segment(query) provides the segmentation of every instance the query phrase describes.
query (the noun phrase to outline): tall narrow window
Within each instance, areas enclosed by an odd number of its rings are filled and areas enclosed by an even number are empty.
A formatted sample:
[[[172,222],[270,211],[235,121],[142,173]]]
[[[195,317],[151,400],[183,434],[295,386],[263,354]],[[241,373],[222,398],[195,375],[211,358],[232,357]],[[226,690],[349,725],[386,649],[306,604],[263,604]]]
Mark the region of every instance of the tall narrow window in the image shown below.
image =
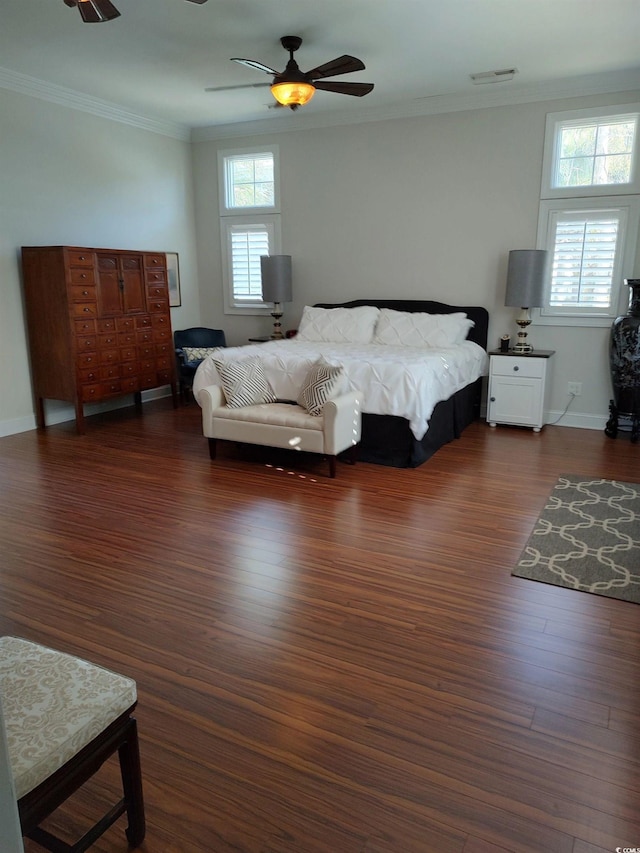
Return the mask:
[[[219,153],[220,206],[225,308],[226,313],[262,313],[270,308],[262,301],[260,255],[279,254],[281,249],[277,148],[267,150],[223,152]]]
[[[624,294],[622,283],[625,277],[632,277],[640,215],[640,170],[638,166],[638,133],[640,105],[548,115],[538,233],[538,248],[549,249],[552,258],[544,306],[540,311],[541,322],[585,325],[605,325],[621,311]]]

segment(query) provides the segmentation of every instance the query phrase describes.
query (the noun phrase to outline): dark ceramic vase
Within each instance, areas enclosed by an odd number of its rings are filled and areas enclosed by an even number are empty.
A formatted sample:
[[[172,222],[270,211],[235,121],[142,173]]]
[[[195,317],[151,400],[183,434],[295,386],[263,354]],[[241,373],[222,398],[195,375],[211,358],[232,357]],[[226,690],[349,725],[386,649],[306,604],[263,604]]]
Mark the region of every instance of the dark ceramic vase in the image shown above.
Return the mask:
[[[620,415],[632,420],[632,438],[637,441],[637,425],[640,418],[640,279],[629,279],[624,281],[631,289],[629,310],[627,314],[616,319],[612,324],[609,350],[611,379],[614,397],[610,407],[612,416],[605,431],[614,437],[617,430],[617,420]],[[615,415],[615,426],[612,420]]]

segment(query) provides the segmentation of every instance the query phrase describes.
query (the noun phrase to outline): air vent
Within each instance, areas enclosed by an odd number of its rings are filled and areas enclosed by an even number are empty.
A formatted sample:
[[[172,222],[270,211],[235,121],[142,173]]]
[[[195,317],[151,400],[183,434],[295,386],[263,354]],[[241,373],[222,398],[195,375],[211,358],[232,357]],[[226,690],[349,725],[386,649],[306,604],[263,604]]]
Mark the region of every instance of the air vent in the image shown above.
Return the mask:
[[[507,69],[504,69],[478,73],[469,75],[474,84],[482,84],[504,82],[511,80],[518,71],[516,68],[511,68]]]

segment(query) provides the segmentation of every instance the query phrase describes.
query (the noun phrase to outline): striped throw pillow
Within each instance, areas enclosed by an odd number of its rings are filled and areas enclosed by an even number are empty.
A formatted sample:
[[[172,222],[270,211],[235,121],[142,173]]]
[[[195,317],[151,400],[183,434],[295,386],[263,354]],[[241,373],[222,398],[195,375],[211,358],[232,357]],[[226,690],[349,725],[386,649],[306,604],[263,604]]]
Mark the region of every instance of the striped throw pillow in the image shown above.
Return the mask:
[[[261,360],[258,356],[235,361],[226,362],[214,359],[214,363],[219,373],[228,408],[238,408],[265,403],[272,403],[276,401],[276,397],[265,375]]]
[[[331,365],[321,359],[311,366],[297,400],[298,404],[304,408],[310,415],[320,416],[325,403],[340,393],[343,385],[342,379],[344,374],[343,367]]]

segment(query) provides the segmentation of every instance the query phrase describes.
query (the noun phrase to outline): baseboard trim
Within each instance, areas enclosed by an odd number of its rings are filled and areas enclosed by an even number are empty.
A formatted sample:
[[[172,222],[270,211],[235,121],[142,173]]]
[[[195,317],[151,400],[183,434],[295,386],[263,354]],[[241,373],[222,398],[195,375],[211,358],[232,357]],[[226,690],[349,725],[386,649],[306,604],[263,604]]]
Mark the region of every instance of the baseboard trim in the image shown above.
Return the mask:
[[[0,421],[0,438],[36,429],[35,413],[20,418]],[[85,417],[132,406],[132,401],[127,397],[123,397],[101,403],[89,404],[85,405]],[[53,411],[46,411],[46,424],[50,426],[75,420],[75,409],[67,405],[63,405]],[[142,392],[142,403],[166,397],[171,395],[170,385]]]

